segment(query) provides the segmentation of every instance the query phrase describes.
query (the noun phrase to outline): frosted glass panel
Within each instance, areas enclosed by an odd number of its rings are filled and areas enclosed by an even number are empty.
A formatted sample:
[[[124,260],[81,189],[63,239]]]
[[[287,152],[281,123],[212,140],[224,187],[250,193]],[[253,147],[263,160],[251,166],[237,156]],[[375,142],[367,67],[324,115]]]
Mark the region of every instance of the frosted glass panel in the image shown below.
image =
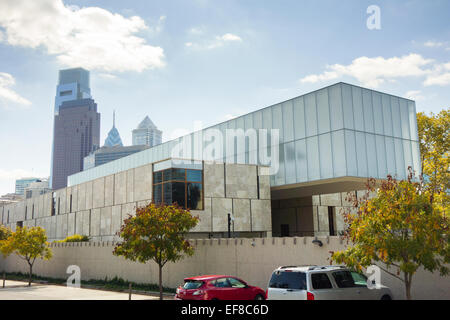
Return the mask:
[[[401,128],[401,124],[400,107],[399,103],[398,98],[394,97],[391,97],[392,120],[393,126],[393,136],[396,137],[402,137]]]
[[[320,173],[319,158],[319,154],[318,137],[316,136],[314,137],[308,138],[306,139],[307,149],[308,172],[308,179],[311,180],[315,180],[320,179]]]
[[[373,107],[374,125],[374,129],[375,133],[380,134],[384,134],[383,112],[383,111],[381,99],[381,94],[380,94],[376,92],[372,92],[372,103]]]
[[[312,136],[317,134],[317,118],[316,103],[315,94],[309,94],[305,96],[305,105],[306,127],[306,135],[308,136]]]
[[[357,87],[352,87],[353,108],[355,129],[357,130],[364,131],[364,119],[362,101],[362,95],[361,88]]]
[[[280,142],[284,142],[283,135],[283,124],[282,113],[282,109],[280,104],[277,105],[271,108],[269,108],[269,110],[272,109],[272,128],[275,129],[279,129],[279,136]]]
[[[284,130],[283,135],[284,142],[289,142],[293,140],[294,138],[294,134],[293,113],[293,104],[291,99],[290,101],[284,102],[282,106],[283,129]]]
[[[410,134],[411,140],[418,141],[418,135],[417,122],[415,108],[415,103],[413,102],[408,101],[408,111],[410,127]]]
[[[296,182],[296,170],[295,155],[296,157],[295,150],[295,145],[294,141],[289,143],[285,143],[284,147],[285,161],[285,180],[286,184],[292,184]]]
[[[375,135],[371,134],[365,134],[366,138],[367,159],[368,165],[368,171],[369,177],[378,177],[378,173],[377,160],[378,155],[376,149]]]
[[[293,107],[294,109],[294,123],[295,139],[300,139],[306,137],[305,118],[304,101],[303,97],[299,97],[301,98],[294,99]]]
[[[307,158],[306,141],[307,140],[303,139],[301,140],[297,140],[295,143],[295,150],[296,154],[295,156],[296,164],[296,168],[297,182],[302,182],[307,180],[308,179],[307,172],[308,168],[307,167]]]
[[[245,130],[247,130],[251,128],[253,128],[253,118],[252,114],[249,114],[244,116],[244,126]]]
[[[402,140],[398,139],[394,139],[395,155],[396,161],[397,177],[401,179],[405,179],[406,175],[406,171],[404,158],[403,153],[403,147]]]
[[[342,84],[343,107],[344,119],[344,124],[345,128],[352,129],[354,129],[354,121],[353,106],[351,89],[350,85]]]
[[[356,152],[355,135],[355,131],[345,130],[345,139],[346,153],[347,167],[347,171],[349,176],[357,176],[357,161]]]
[[[332,132],[332,144],[333,162],[334,176],[337,177],[346,175],[346,164],[345,151],[344,130],[339,130],[341,131]]]
[[[341,85],[340,84],[329,87],[329,96],[330,114],[331,130],[336,130],[340,129],[344,127],[343,122],[342,98],[341,91]]]
[[[285,161],[284,144],[280,144],[279,153],[279,169],[277,173],[275,175],[275,185],[280,185],[285,184]]]
[[[420,153],[419,147],[419,143],[414,141],[411,142],[412,148],[412,157],[414,165],[415,175],[418,176],[421,174],[421,164],[419,155]]]
[[[409,113],[408,106],[406,100],[401,99],[399,100],[400,104],[401,121],[401,125],[402,135],[403,139],[410,139],[410,133],[409,124],[410,126],[409,117]]]
[[[262,111],[258,111],[254,113],[253,114],[253,125],[255,129],[259,129],[263,128],[262,123]]]
[[[330,130],[330,119],[329,110],[328,97],[328,93],[327,89],[324,89],[317,91],[316,95],[317,99],[317,103],[318,125],[318,130],[319,134],[327,132],[331,131]]]
[[[385,140],[384,136],[381,136],[377,135],[376,138],[376,148],[378,167],[378,178],[386,178],[388,173],[387,169],[386,154]]]
[[[358,176],[363,177],[367,177],[368,175],[367,160],[366,151],[366,147],[365,134],[360,132],[355,132],[356,144],[357,164],[358,172]]]
[[[364,89],[363,90],[363,105],[364,121],[365,131],[368,132],[373,133],[374,131],[373,106],[372,108],[372,96],[371,91]]]
[[[393,136],[392,113],[390,102],[390,98],[387,94],[382,94],[382,98],[383,116],[384,131],[385,135],[389,136]]]
[[[324,135],[319,135],[319,139],[320,171],[321,177],[322,179],[326,178],[330,178],[333,177],[333,164],[332,160],[331,139],[331,135],[329,134],[322,134]]]
[[[415,169],[412,158],[411,142],[408,140],[404,140],[402,141],[403,145],[403,149],[405,161],[405,167],[407,171],[409,165],[414,172]]]

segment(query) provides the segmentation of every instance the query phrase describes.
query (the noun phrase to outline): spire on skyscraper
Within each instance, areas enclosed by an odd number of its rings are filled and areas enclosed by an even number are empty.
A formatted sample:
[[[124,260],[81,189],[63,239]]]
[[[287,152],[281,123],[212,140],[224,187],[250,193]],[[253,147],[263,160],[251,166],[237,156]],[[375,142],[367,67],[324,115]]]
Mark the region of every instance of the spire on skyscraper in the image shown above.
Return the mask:
[[[113,112],[113,126],[111,130],[110,130],[106,139],[105,142],[104,146],[108,147],[119,146],[123,146],[123,144],[119,133],[116,127],[115,126],[115,109]]]

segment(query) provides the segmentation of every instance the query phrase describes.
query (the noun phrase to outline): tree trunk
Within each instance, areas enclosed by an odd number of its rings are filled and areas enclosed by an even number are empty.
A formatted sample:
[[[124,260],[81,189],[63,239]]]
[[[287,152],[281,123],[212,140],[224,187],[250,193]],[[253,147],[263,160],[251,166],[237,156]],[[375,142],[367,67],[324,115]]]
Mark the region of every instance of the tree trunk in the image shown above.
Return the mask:
[[[411,288],[412,274],[405,273],[405,287],[406,299],[408,300],[412,300],[411,292]]]
[[[162,279],[162,266],[163,265],[159,264],[159,284],[160,296],[160,300],[163,300],[163,296]]]
[[[30,262],[29,264],[29,281],[28,286],[31,286],[32,280],[32,268],[33,266]]]

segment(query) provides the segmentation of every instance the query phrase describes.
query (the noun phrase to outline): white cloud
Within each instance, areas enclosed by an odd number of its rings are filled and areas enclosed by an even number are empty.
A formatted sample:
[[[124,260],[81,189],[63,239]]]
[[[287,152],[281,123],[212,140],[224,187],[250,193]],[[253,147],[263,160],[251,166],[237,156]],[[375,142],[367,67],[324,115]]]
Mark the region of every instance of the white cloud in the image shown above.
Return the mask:
[[[308,75],[300,79],[300,83],[314,83],[338,79],[346,76],[354,78],[364,85],[375,88],[386,82],[395,82],[399,79],[408,77],[425,78],[423,82],[424,86],[438,85],[443,86],[450,84],[450,63],[438,63],[432,59],[427,59],[418,54],[410,54],[400,57],[393,57],[389,58],[377,57],[373,58],[365,57],[360,57],[353,60],[351,64],[347,65],[336,64],[326,66],[327,70],[320,74],[314,74]]]
[[[49,54],[54,56],[61,65],[69,67],[81,66],[91,70],[98,70],[107,72],[142,71],[147,69],[160,68],[164,66],[164,53],[162,48],[147,44],[145,39],[136,34],[149,29],[143,19],[138,16],[126,17],[98,7],[79,7],[66,5],[60,0],[42,0],[38,1],[20,0],[1,0],[0,5],[0,28],[4,29],[3,41],[13,46],[19,46],[27,48],[42,48]],[[163,15],[154,30],[158,31],[165,19]]]
[[[424,58],[418,54],[410,54],[405,56],[388,58],[378,57],[373,58],[365,57],[360,57],[353,60],[351,64],[347,65],[336,64],[326,66],[328,70],[321,74],[315,75],[309,75],[299,80],[302,83],[315,83],[321,81],[331,80],[347,76],[355,78],[364,85],[376,88],[382,83],[404,77],[414,77],[426,75],[429,71],[423,68],[433,62],[433,60]]]
[[[0,106],[6,106],[11,103],[26,107],[27,106],[32,105],[30,101],[16,93],[14,90],[10,89],[10,87],[15,85],[15,79],[11,74],[7,73],[0,72]]]
[[[428,41],[424,43],[424,46],[429,47],[441,47],[445,44],[443,42],[429,41]]]
[[[186,42],[184,46],[189,47],[202,50],[209,50],[225,46],[226,44],[234,42],[243,42],[242,38],[237,35],[229,33],[227,33],[220,36],[216,36],[213,40],[209,40],[205,42],[197,43],[199,42]]]
[[[405,95],[406,98],[416,101],[420,101],[425,100],[425,97],[420,93],[423,93],[419,90],[412,90],[405,93]]]

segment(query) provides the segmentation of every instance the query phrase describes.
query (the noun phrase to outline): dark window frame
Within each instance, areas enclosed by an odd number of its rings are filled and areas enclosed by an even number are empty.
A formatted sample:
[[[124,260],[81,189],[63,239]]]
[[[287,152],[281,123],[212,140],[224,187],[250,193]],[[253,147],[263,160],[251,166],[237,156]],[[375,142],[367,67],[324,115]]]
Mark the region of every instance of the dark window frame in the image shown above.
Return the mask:
[[[194,210],[204,210],[204,173],[203,169],[174,168],[169,168],[167,169],[161,170],[153,172],[153,176],[152,185],[153,186],[152,193],[152,201],[156,203],[155,200],[155,186],[161,186],[160,193],[160,203],[156,204],[164,204],[164,184],[180,183],[184,183],[184,206],[181,206],[185,209]],[[192,209],[188,207],[188,184],[201,184],[201,209]],[[201,172],[201,181],[188,180],[188,171],[197,171]],[[177,178],[173,179],[172,170],[184,170],[184,179]],[[157,179],[161,181],[155,182],[155,176],[161,174],[161,179]],[[170,177],[166,181],[164,175],[170,173]]]

